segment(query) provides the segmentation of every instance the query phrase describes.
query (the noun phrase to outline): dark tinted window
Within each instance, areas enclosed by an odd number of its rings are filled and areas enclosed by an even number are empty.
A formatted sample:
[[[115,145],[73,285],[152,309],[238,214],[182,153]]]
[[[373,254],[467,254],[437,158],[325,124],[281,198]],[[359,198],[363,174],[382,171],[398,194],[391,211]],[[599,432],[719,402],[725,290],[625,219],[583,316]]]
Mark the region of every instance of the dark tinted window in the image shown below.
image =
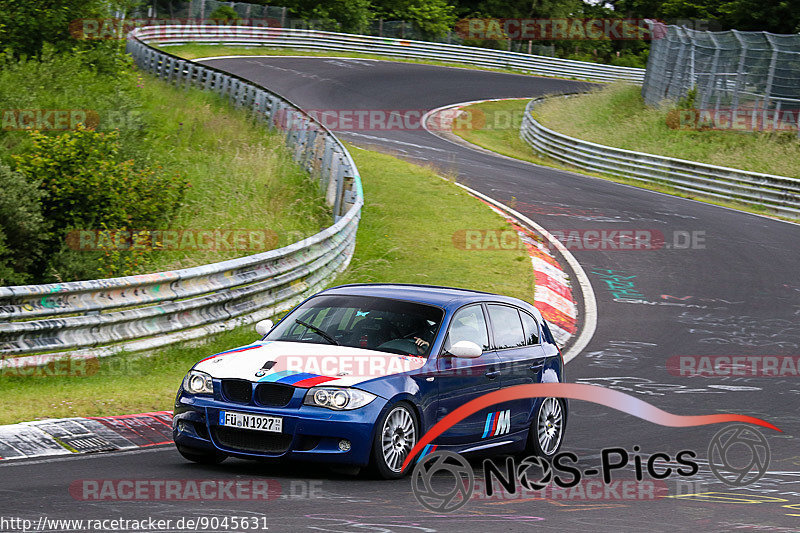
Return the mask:
[[[489,341],[485,317],[481,305],[477,304],[466,307],[461,309],[456,312],[451,322],[444,349],[449,351],[450,347],[457,342],[465,340],[473,342],[485,350],[489,349]]]
[[[521,311],[520,315],[522,319],[525,335],[526,345],[535,345],[539,343],[539,335],[537,323],[533,317],[525,312]]]
[[[488,305],[489,313],[493,329],[496,348],[500,349],[525,346],[525,336],[519,314],[516,308],[502,305]]]
[[[321,295],[310,299],[296,309],[271,331],[266,340],[317,343],[323,344],[330,343],[316,329],[320,330],[340,345],[403,354],[427,356],[443,317],[443,311],[436,307],[412,302],[373,297],[336,295]],[[424,341],[419,345],[414,342],[418,338]],[[310,328],[298,322],[298,320],[314,327]]]

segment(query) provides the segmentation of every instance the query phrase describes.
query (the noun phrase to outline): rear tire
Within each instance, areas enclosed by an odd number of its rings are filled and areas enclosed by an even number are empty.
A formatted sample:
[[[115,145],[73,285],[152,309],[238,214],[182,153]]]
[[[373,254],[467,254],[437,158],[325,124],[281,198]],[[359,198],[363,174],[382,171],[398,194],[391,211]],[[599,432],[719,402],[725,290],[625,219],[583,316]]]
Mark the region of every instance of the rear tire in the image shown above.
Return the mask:
[[[565,429],[565,407],[563,399],[548,397],[543,399],[536,411],[530,430],[526,447],[526,454],[550,459],[557,453],[562,443]]]
[[[192,462],[208,465],[214,465],[219,464],[224,461],[227,457],[226,455],[219,452],[208,452],[194,449],[190,449],[178,446],[177,449],[180,454],[186,459]]]
[[[370,468],[371,473],[377,477],[384,479],[399,479],[405,475],[400,468],[411,450],[417,442],[419,437],[419,425],[415,412],[408,403],[401,402],[391,407],[377,422],[371,455]]]

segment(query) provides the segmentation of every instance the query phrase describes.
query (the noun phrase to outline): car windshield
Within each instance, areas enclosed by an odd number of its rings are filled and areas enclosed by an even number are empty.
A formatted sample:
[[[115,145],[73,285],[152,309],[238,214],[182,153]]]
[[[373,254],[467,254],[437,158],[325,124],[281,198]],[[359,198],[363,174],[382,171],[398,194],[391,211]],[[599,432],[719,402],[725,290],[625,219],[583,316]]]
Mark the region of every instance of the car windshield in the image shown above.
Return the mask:
[[[443,310],[434,306],[399,300],[361,296],[321,295],[310,299],[294,311],[269,333],[267,340],[332,344],[399,354],[427,357],[443,317]]]

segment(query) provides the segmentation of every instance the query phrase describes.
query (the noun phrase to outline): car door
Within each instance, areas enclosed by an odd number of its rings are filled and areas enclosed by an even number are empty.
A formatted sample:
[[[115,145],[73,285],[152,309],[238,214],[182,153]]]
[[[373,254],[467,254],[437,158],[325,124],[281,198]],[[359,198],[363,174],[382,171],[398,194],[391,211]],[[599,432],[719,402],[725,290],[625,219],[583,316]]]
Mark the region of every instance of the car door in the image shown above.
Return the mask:
[[[498,357],[501,374],[501,387],[538,383],[545,363],[545,354],[540,343],[540,333],[536,322],[531,315],[513,306],[493,303],[487,305],[493,339],[493,345]],[[498,416],[509,420],[509,424],[496,427],[494,436],[525,430],[530,426],[532,413],[536,398],[524,398],[497,405]]]
[[[482,395],[500,389],[500,375],[497,356],[491,351],[487,323],[482,304],[471,304],[457,310],[450,321],[442,350],[437,359],[437,377],[439,398],[437,412],[437,421],[469,401]],[[458,445],[476,442],[480,440],[485,428],[486,413],[482,411],[468,417],[451,428],[436,440],[443,445]],[[478,358],[459,358],[447,355],[447,349],[457,342],[464,340],[472,341],[483,349],[484,353]]]

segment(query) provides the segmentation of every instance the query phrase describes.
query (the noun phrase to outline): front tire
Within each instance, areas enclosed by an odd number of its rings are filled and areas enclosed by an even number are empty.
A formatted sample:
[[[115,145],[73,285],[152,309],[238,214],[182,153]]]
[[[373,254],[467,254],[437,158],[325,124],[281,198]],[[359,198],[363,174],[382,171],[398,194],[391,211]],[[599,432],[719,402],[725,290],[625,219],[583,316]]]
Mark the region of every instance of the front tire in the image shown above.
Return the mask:
[[[373,442],[370,467],[373,474],[382,479],[398,479],[404,476],[402,469],[402,465],[411,450],[416,444],[419,437],[419,426],[415,412],[407,403],[402,402],[395,405],[380,417],[376,424],[376,433]]]
[[[227,457],[226,455],[218,452],[209,452],[193,449],[185,448],[178,445],[177,450],[187,460],[200,464],[213,465],[219,464],[224,461]]]
[[[549,459],[557,453],[562,443],[565,429],[565,407],[563,399],[547,397],[543,399],[538,408],[531,427],[526,448],[526,453]]]

